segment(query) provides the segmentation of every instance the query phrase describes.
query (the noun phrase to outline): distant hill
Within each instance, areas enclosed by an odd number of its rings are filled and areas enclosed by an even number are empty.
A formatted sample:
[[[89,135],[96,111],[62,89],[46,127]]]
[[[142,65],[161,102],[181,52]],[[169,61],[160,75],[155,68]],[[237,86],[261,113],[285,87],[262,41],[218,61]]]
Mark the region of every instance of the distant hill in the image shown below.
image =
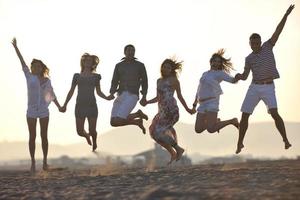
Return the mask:
[[[256,157],[269,157],[273,158],[284,157],[295,157],[300,155],[300,136],[299,132],[300,128],[300,123],[286,122],[286,127],[288,138],[293,146],[289,150],[285,150],[281,137],[273,122],[266,122],[262,123],[250,123],[244,142],[245,147],[240,155],[251,154]],[[177,131],[179,144],[181,144],[189,155],[193,154],[206,157],[209,156],[221,156],[234,154],[238,137],[238,130],[232,126],[225,127],[220,133],[211,134],[205,131],[204,133],[198,134],[194,132],[194,125],[181,123],[177,123],[175,127]],[[137,128],[128,126],[129,127],[116,128],[102,135],[99,140],[100,147],[103,151],[121,155],[130,154],[134,154],[154,147],[153,142],[148,133],[144,136]]]
[[[49,148],[48,157],[51,158],[56,158],[65,155],[76,158],[83,157],[96,157],[96,155],[95,154],[91,152],[91,147],[88,145],[84,143],[73,144],[69,145],[63,145],[51,144],[51,142],[50,141]],[[27,142],[0,142],[0,161],[5,160],[11,160],[30,159],[29,151]],[[42,150],[41,145],[40,143],[36,143],[36,157],[37,159],[42,158]],[[108,154],[104,152],[100,152],[102,156],[103,155],[107,155]]]
[[[267,157],[271,158],[288,157],[295,157],[300,155],[300,123],[296,123],[286,122],[287,135],[293,147],[286,151],[280,136],[273,122],[265,122],[263,123],[250,123],[248,131],[245,138],[245,147],[240,155],[251,155],[254,157]],[[185,148],[188,155],[197,160],[202,160],[211,156],[229,156],[234,154],[238,137],[238,133],[237,129],[231,126],[226,127],[219,133],[211,134],[207,132],[200,134],[195,134],[193,125],[189,124],[178,123],[175,127],[177,131],[179,144]],[[136,154],[154,147],[154,143],[149,134],[143,135],[139,129],[131,125],[126,127],[115,128],[108,132],[103,134],[98,137],[98,150],[100,153],[107,152],[116,155],[131,155]],[[91,151],[91,147],[84,143],[68,145],[55,145],[50,142],[49,151],[49,157],[58,157],[63,155],[67,155],[71,157],[90,157],[95,155]],[[0,142],[0,160],[22,159],[29,158],[28,146],[27,142]],[[36,144],[36,158],[42,157],[42,153],[40,144]]]

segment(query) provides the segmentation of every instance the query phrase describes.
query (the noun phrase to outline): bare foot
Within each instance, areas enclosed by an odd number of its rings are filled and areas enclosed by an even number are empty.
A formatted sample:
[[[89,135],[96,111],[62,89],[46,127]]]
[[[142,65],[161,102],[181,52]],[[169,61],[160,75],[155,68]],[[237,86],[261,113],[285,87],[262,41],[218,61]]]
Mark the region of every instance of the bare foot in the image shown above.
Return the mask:
[[[47,163],[43,163],[43,169],[44,171],[48,171],[49,169],[49,165]]]
[[[288,142],[285,142],[285,149],[289,149],[292,145]]]
[[[221,121],[221,119],[219,118],[217,118],[217,123]],[[220,133],[220,129],[216,131],[218,132],[219,133]]]
[[[174,152],[171,154],[171,158],[170,161],[166,164],[169,165],[175,160],[176,160],[177,156],[177,154],[178,153]]]
[[[88,134],[84,129],[84,132],[85,136],[84,136],[86,139],[88,144],[91,145],[92,145],[92,143],[90,137],[92,135]]]
[[[177,148],[179,149],[176,149],[177,154],[176,161],[180,160],[184,152],[184,149],[180,147]]]
[[[92,147],[93,151],[92,149],[93,153],[97,148],[97,133],[90,136],[92,136],[93,145],[92,143]]]
[[[143,120],[141,119],[137,119],[138,123],[137,121],[137,125],[142,129],[143,134],[146,134],[146,130],[143,124]]]
[[[235,153],[237,154],[241,152],[242,148],[244,148],[244,145],[242,144],[238,144],[237,149]]]
[[[232,125],[233,125],[238,129],[239,129],[239,125],[240,127],[239,122],[237,118],[233,118],[232,121]]]
[[[36,170],[35,163],[32,163],[31,165],[30,172],[31,174],[35,174]]]
[[[148,120],[148,116],[144,113],[143,114],[142,110],[138,109],[140,110],[137,111],[139,115],[142,119]]]

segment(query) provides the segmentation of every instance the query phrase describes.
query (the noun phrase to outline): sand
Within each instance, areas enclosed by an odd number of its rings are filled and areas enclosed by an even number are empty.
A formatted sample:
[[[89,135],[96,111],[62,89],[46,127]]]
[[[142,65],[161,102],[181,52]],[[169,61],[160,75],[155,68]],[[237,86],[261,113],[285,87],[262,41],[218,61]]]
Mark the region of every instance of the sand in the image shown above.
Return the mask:
[[[300,197],[300,159],[297,160],[263,161],[254,161],[243,163],[211,165],[197,165],[181,167],[174,166],[155,169],[145,168],[134,168],[111,166],[97,166],[86,169],[60,169],[47,172],[39,171],[34,175],[31,175],[28,171],[20,170],[0,170],[0,199],[142,199],[146,200],[155,199],[183,199],[185,200],[204,199],[299,199]]]

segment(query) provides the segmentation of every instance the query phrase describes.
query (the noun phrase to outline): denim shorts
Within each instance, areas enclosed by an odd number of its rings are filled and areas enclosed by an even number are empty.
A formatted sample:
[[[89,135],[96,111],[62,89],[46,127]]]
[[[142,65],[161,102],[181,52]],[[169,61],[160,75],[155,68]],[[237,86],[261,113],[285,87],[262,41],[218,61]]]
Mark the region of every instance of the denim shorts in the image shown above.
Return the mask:
[[[197,109],[198,113],[214,112],[218,112],[219,110],[219,97],[215,97],[217,98],[210,99],[206,101],[200,103],[199,107]]]

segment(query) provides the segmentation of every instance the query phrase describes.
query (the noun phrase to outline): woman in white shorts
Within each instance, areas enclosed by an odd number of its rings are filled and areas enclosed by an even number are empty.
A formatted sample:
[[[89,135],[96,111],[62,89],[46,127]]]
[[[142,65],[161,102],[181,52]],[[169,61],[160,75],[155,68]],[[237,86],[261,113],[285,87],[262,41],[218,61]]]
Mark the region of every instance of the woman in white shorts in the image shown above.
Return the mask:
[[[49,78],[49,70],[45,64],[41,60],[33,59],[31,63],[30,70],[26,64],[17,46],[17,42],[14,37],[12,43],[21,62],[22,66],[27,82],[28,96],[27,123],[29,131],[29,148],[31,159],[31,172],[34,173],[36,168],[35,167],[35,148],[36,128],[37,118],[39,118],[41,130],[41,136],[43,155],[43,171],[48,169],[47,159],[48,149],[48,141],[47,134],[49,118],[49,111],[48,107],[52,100],[54,102],[60,111],[61,107],[57,100],[52,87],[51,82]]]
[[[231,124],[238,128],[239,127],[239,123],[237,118],[233,118],[229,120],[221,121],[217,117],[219,109],[219,103],[220,95],[223,94],[222,90],[220,86],[221,81],[225,81],[231,83],[236,83],[236,79],[229,74],[232,69],[233,69],[232,64],[229,59],[224,58],[223,56],[225,52],[224,49],[220,49],[218,52],[213,54],[210,60],[211,69],[203,73],[200,79],[198,88],[195,100],[193,104],[193,111],[196,112],[196,107],[198,103],[200,104],[197,110],[197,116],[195,124],[195,130],[198,134],[206,130],[211,133],[218,131],[224,127]]]

